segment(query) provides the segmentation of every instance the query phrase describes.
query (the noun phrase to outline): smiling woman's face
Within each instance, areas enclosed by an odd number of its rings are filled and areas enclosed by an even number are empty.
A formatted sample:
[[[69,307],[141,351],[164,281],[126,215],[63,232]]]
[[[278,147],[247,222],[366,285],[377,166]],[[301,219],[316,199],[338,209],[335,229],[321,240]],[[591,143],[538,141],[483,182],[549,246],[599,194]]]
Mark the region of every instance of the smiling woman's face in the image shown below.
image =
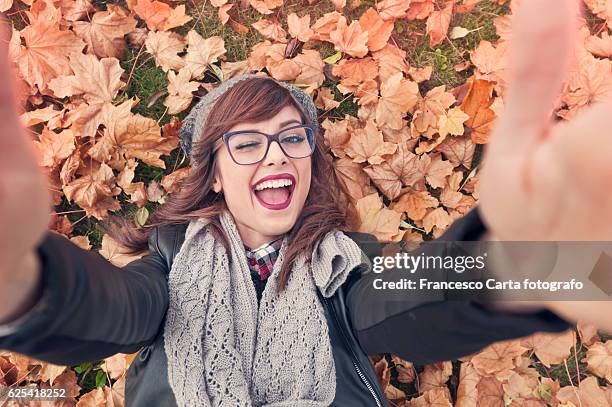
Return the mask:
[[[258,163],[245,165],[238,164],[233,161],[224,143],[215,154],[216,166],[215,181],[213,185],[215,192],[223,191],[226,204],[234,218],[239,232],[245,245],[252,249],[277,238],[288,232],[296,222],[302,210],[310,188],[311,180],[311,156],[303,158],[291,158],[285,155],[277,142],[272,142],[264,159]],[[235,125],[228,131],[255,130],[270,134],[274,134],[285,128],[303,124],[298,110],[292,106],[286,106],[273,118],[259,122],[246,122]],[[288,186],[280,186],[284,184],[292,184]]]

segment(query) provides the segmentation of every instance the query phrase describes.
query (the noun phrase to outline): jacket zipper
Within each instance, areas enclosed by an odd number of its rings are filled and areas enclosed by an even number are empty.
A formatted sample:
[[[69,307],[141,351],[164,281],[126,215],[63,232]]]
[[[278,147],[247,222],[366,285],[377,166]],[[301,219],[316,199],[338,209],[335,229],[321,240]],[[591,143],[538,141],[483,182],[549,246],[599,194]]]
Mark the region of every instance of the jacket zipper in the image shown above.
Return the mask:
[[[376,403],[377,407],[383,407],[377,395],[372,386],[363,373],[359,366],[359,360],[358,360],[354,350],[351,346],[349,341],[336,316],[335,312],[333,308],[330,304],[328,298],[322,297],[327,305],[337,326],[340,331],[345,342],[350,350],[353,357],[352,363],[358,375],[362,381],[366,386],[374,399]]]

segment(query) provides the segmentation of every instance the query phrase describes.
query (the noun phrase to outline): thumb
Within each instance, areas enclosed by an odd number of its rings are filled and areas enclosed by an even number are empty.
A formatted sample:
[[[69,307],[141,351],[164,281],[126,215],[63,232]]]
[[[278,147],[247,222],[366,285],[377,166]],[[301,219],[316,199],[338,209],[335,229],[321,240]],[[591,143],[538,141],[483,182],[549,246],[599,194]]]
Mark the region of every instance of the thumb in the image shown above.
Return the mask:
[[[579,0],[523,0],[513,20],[513,36],[510,48],[509,75],[509,86],[505,100],[506,106],[500,125],[505,131],[497,132],[491,139],[491,148],[500,148],[506,152],[522,154],[530,149],[537,141],[546,136],[550,124],[550,113],[563,85],[573,52],[578,29]]]

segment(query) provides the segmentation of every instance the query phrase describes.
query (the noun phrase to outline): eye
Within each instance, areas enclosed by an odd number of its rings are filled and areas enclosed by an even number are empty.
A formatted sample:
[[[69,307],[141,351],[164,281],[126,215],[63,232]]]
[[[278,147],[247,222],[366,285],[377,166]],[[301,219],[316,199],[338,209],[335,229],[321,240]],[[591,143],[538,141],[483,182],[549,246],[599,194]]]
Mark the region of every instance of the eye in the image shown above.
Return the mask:
[[[283,143],[287,142],[288,143],[300,143],[304,141],[305,139],[304,135],[294,134],[293,135],[289,135],[284,137],[282,141],[283,141]]]
[[[237,145],[235,147],[236,150],[240,150],[252,148],[255,148],[261,145],[261,143],[257,142],[245,142]]]

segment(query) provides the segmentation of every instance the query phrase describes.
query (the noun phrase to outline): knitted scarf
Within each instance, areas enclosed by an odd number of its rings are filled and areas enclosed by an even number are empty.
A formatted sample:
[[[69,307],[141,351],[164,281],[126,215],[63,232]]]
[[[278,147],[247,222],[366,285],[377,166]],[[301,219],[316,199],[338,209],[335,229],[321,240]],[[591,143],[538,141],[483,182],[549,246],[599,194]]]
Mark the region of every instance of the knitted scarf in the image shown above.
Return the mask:
[[[231,246],[229,256],[224,247],[206,227],[208,222],[203,218],[189,223],[184,242],[175,258],[169,276],[169,305],[164,330],[164,345],[168,363],[168,378],[178,406],[263,406],[278,407],[329,406],[336,395],[336,374],[324,309],[317,295],[316,289],[325,297],[330,297],[345,280],[352,269],[359,266],[368,267],[369,261],[355,242],[338,230],[328,233],[316,246],[308,263],[302,255],[295,261],[285,289],[280,295],[276,295],[276,283],[287,247],[286,235],[263,294],[259,308],[242,241],[231,214],[226,210],[219,219]]]

